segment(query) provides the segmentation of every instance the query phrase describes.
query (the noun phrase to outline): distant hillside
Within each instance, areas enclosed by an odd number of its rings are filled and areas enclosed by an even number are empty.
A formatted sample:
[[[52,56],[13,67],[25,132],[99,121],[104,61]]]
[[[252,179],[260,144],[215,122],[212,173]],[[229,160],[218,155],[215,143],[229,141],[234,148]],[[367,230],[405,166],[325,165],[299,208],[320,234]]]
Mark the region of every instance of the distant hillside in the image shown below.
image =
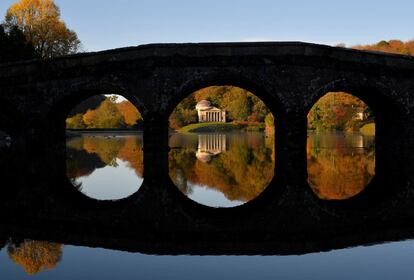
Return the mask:
[[[404,42],[400,40],[391,40],[387,41],[383,40],[375,44],[367,45],[361,45],[351,46],[351,48],[362,50],[376,51],[380,51],[382,52],[399,54],[408,55],[414,55],[414,40],[412,40]],[[345,45],[341,45],[339,46],[343,46]]]

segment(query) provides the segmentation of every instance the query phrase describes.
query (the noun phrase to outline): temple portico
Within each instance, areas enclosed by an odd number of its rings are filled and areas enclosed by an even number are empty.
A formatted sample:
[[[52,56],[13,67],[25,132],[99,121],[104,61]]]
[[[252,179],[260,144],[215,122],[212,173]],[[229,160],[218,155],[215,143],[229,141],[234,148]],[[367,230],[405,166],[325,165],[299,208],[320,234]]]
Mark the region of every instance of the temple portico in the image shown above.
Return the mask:
[[[213,106],[212,107],[210,102],[206,100],[201,100],[203,101],[198,102],[196,106],[196,109],[198,113],[198,121],[201,122],[226,122],[226,112],[223,110]]]

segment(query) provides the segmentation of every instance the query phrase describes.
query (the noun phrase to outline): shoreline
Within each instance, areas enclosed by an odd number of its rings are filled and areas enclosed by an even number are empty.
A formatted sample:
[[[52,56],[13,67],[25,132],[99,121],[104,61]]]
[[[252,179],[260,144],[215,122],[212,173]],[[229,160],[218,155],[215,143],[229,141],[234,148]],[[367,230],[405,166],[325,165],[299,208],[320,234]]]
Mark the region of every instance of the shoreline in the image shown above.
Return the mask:
[[[73,130],[67,129],[66,132],[66,136],[68,137],[72,136],[89,135],[100,135],[104,136],[111,135],[115,136],[118,135],[136,135],[141,134],[144,132],[141,130],[115,130],[109,129],[111,130],[105,129],[97,129]]]

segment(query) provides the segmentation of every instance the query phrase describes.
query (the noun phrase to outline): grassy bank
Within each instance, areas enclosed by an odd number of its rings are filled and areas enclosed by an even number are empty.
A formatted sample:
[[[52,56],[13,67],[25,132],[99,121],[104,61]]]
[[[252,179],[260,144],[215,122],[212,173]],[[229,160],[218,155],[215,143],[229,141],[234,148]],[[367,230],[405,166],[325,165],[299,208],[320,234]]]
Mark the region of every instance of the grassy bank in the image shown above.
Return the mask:
[[[196,124],[191,124],[184,127],[178,130],[178,132],[183,133],[209,132],[218,132],[241,131],[263,131],[264,129],[264,125],[262,124],[257,124],[253,125],[251,124],[247,125],[247,124],[224,123],[194,123]]]

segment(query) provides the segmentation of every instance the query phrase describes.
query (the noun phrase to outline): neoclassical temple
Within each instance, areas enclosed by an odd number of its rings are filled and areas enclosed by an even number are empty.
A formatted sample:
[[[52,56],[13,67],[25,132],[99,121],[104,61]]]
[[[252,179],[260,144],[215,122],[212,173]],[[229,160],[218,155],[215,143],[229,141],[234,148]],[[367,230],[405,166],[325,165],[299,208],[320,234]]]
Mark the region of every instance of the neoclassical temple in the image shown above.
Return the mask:
[[[226,112],[223,110],[216,107],[212,106],[210,102],[206,100],[201,100],[203,101],[198,102],[196,106],[196,109],[198,113],[198,121],[201,122],[226,122]]]

